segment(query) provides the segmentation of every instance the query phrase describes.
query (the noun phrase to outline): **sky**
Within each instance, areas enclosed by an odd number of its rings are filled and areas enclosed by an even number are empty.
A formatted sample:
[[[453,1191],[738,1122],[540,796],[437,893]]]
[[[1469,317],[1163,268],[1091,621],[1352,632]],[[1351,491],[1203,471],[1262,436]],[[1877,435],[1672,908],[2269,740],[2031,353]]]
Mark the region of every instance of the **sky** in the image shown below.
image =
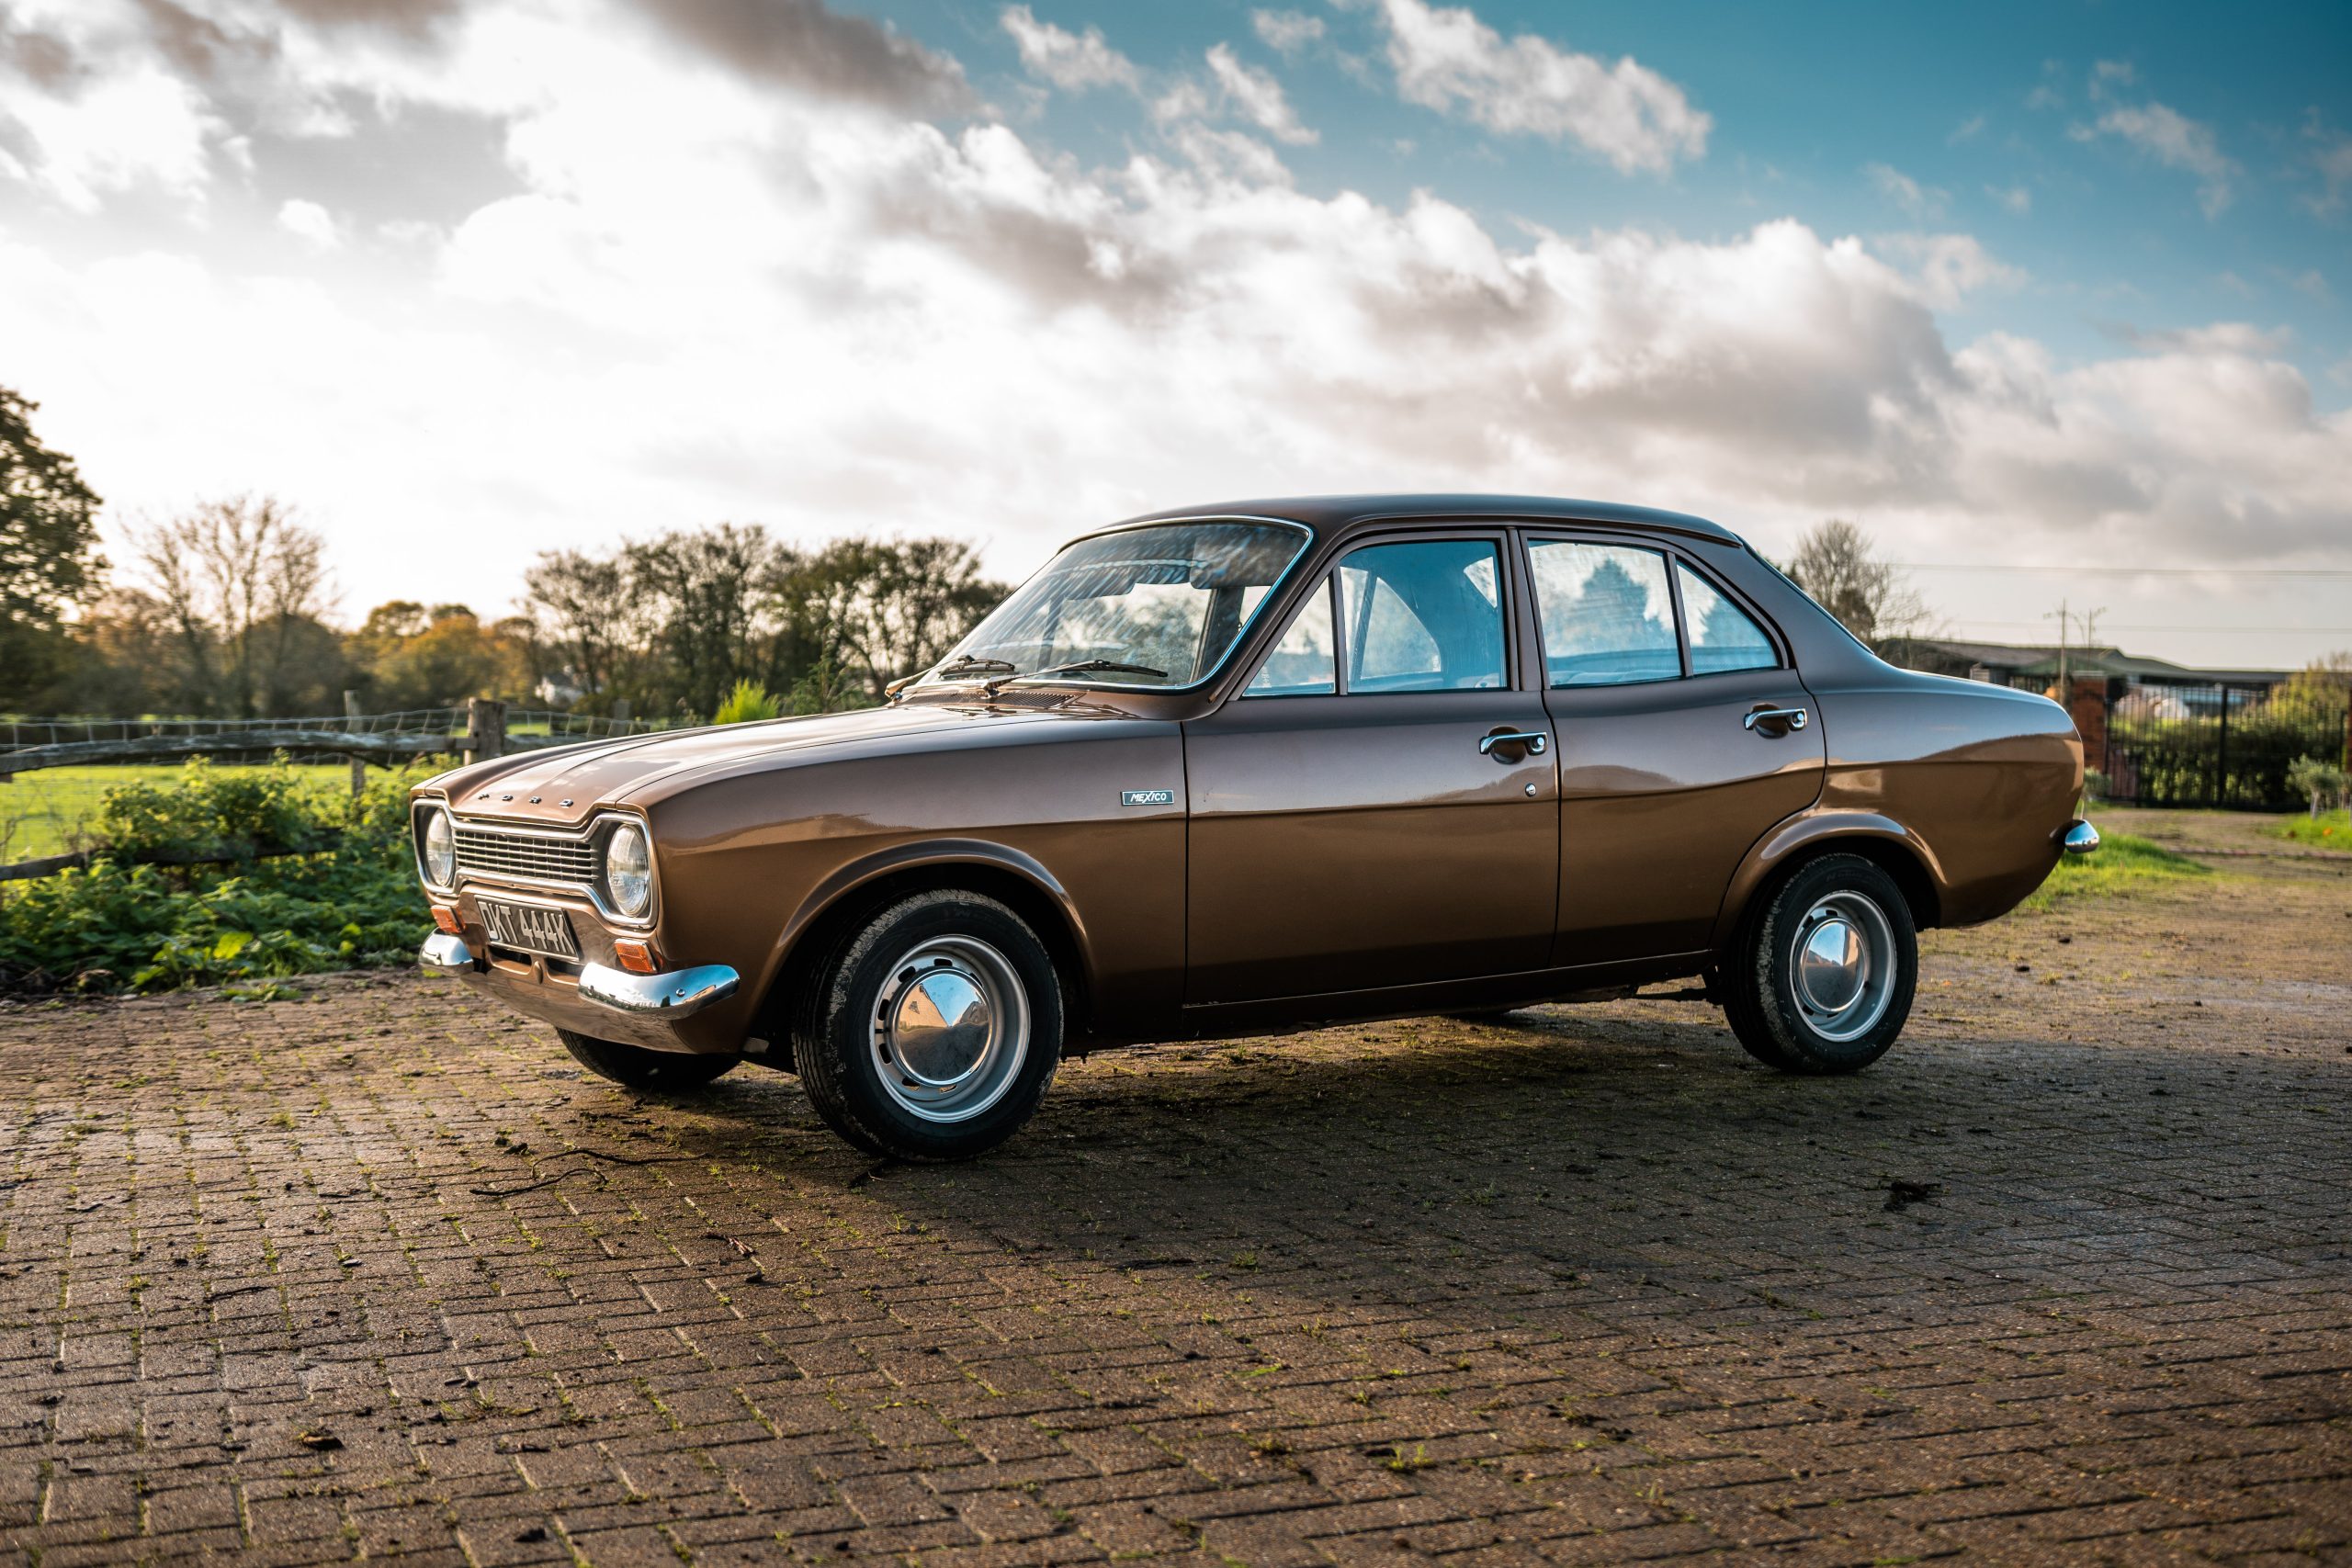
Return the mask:
[[[274,492],[328,537],[343,619],[395,596],[507,610],[537,553],[734,520],[808,542],[847,532],[958,535],[1016,580],[1069,535],[1139,511],[1275,493],[1456,489],[1594,497],[1704,513],[1781,558],[1822,517],[1850,517],[1912,573],[1943,631],[1988,640],[2050,641],[2057,606],[2100,611],[2098,640],[2201,665],[2289,668],[2352,639],[2352,12],[2338,5],[1742,6],[1337,0],[1097,6],[1044,0],[0,0],[0,382],[41,403],[36,430],[80,460],[115,534],[206,497]]]

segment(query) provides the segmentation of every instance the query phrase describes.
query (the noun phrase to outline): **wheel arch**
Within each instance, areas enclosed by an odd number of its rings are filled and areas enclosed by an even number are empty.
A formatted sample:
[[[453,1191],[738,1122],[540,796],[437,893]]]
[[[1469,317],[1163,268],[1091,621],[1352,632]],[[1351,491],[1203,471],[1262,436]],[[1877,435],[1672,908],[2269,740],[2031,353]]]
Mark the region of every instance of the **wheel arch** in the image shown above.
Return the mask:
[[[1718,953],[1727,948],[1756,903],[1806,863],[1826,853],[1845,852],[1861,855],[1884,870],[1904,895],[1916,928],[1924,931],[1941,924],[1945,881],[1939,863],[1928,844],[1904,824],[1876,813],[1825,812],[1793,818],[1753,847],[1729,886],[1714,928],[1713,945]]]
[[[1091,952],[1083,920],[1068,891],[1046,866],[1022,851],[984,840],[955,840],[900,845],[859,858],[828,875],[801,900],[780,934],[763,978],[754,1026],[781,1049],[788,1034],[790,999],[804,992],[817,967],[876,910],[901,897],[939,888],[958,888],[997,899],[1026,921],[1047,948],[1063,980],[1066,1034],[1084,1034],[1093,987]]]

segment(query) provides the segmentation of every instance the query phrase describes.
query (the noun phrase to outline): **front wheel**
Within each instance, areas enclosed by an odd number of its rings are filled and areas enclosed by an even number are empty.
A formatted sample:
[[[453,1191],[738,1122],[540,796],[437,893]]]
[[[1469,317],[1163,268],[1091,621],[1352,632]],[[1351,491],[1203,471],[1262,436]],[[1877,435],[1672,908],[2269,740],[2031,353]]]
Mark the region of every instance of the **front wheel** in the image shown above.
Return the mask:
[[[1720,975],[1727,1021],[1750,1055],[1784,1071],[1817,1075],[1854,1073],[1883,1055],[1901,1033],[1912,1003],[1917,971],[1917,931],[1906,902],[1890,875],[1862,856],[1834,852],[1803,865],[1746,921]]]
[[[629,1089],[651,1092],[685,1090],[706,1086],[736,1066],[742,1058],[736,1055],[665,1052],[601,1040],[560,1028],[556,1032],[571,1055],[591,1072]]]
[[[865,1151],[907,1160],[943,1161],[973,1158],[1009,1139],[1037,1109],[1057,1068],[1063,1029],[1062,989],[1050,953],[1028,924],[998,900],[956,888],[911,894],[882,908],[822,964],[794,1030],[794,1055],[811,1103],[832,1130]]]

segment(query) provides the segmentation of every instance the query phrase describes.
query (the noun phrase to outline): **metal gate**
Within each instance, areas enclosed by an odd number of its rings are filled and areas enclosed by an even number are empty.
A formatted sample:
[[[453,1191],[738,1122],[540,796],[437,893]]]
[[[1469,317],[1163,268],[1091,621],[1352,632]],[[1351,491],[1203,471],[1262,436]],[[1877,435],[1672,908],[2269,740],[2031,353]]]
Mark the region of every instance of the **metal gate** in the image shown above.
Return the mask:
[[[2346,743],[2346,715],[2301,704],[2274,707],[2269,687],[2224,685],[2138,686],[2109,700],[2104,766],[2109,800],[2140,806],[2286,811],[2307,804],[2287,783],[2287,771],[2300,756],[2341,759]]]

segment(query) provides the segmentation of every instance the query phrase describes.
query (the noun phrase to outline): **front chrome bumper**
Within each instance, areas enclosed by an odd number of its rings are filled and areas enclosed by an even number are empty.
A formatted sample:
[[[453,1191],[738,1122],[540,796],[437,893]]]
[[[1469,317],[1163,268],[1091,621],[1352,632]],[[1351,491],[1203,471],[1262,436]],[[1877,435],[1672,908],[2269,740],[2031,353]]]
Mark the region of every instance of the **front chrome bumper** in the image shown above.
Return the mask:
[[[606,1038],[661,1048],[680,1048],[669,1028],[734,996],[741,986],[738,972],[726,965],[703,965],[642,976],[591,962],[581,966],[575,985],[560,987],[567,996],[555,996],[556,987],[518,981],[484,964],[459,936],[438,932],[425,941],[419,953],[419,965],[428,972],[465,979],[522,1011]],[[590,1021],[599,1016],[607,1021],[604,1028]]]
[[[2077,818],[2071,821],[2059,830],[2057,837],[2064,851],[2070,854],[2079,855],[2093,852],[2100,847],[2101,839],[2096,828],[2086,820]]]
[[[725,965],[704,965],[650,975],[635,974],[595,964],[587,964],[579,974],[578,987],[582,998],[605,1008],[628,1014],[656,1014],[672,1019],[686,1018],[732,996],[740,986],[738,972]]]

